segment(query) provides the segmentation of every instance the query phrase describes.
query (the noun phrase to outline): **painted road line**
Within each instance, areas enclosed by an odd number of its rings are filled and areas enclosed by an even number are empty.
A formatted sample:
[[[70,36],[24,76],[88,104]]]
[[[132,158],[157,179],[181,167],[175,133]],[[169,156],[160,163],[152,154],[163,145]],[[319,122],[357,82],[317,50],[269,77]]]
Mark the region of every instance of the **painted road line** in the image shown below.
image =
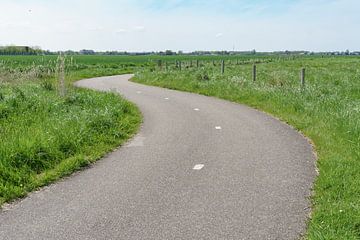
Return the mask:
[[[217,130],[221,130],[222,129],[221,126],[216,126],[215,129]]]
[[[204,166],[204,164],[198,164],[194,166],[193,169],[194,170],[201,170]]]
[[[199,111],[201,109],[197,108],[194,108],[194,111]]]
[[[141,91],[137,91],[137,94],[141,94],[142,92]]]
[[[170,99],[167,97],[163,99],[168,100]]]

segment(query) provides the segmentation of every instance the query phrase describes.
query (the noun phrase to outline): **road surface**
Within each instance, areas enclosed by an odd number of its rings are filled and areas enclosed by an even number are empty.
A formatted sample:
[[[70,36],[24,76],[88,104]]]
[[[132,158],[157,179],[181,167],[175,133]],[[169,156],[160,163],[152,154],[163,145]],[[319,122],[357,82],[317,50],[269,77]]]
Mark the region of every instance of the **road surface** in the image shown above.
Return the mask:
[[[76,85],[99,90],[117,91],[140,107],[144,117],[143,126],[136,137],[118,150],[113,152],[89,168],[31,194],[26,198],[5,208],[0,213],[0,239],[37,239],[132,239],[136,240],[145,239],[258,239],[297,239],[305,232],[307,219],[309,214],[309,198],[315,174],[315,159],[310,144],[303,137],[290,127],[265,114],[242,105],[204,96],[136,84],[128,81],[131,75],[97,78],[79,81]]]

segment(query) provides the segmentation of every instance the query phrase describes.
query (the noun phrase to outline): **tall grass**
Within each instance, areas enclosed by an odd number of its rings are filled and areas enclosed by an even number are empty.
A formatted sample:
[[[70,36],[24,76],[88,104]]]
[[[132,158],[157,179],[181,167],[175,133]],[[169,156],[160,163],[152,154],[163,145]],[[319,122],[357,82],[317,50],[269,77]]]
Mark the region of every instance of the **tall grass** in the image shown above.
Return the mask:
[[[66,69],[68,83],[66,95],[58,93],[56,81],[56,61],[48,61],[43,64],[19,65],[9,62],[3,62],[0,66],[0,164],[0,205],[4,202],[26,195],[30,191],[44,185],[72,172],[94,161],[129,138],[138,128],[140,121],[140,114],[136,107],[115,94],[99,92],[71,87],[70,83],[81,76],[75,71],[68,70],[72,67],[70,63]],[[92,76],[99,74],[88,70],[87,75]],[[71,58],[66,60],[68,64]]]
[[[243,103],[270,113],[299,129],[314,141],[319,158],[317,163],[320,173],[314,186],[313,207],[313,213],[309,223],[307,239],[360,239],[360,67],[360,58],[350,57],[339,57],[337,58],[299,58],[288,61],[281,60],[258,65],[258,77],[256,82],[251,81],[252,64],[230,65],[228,61],[224,76],[220,72],[220,65],[214,66],[211,62],[203,64],[200,69],[188,67],[183,71],[179,71],[173,65],[168,71],[150,70],[139,71],[133,81],[147,84],[193,92],[226,99],[236,102]],[[299,72],[302,67],[306,68],[306,85],[303,90],[300,86]]]

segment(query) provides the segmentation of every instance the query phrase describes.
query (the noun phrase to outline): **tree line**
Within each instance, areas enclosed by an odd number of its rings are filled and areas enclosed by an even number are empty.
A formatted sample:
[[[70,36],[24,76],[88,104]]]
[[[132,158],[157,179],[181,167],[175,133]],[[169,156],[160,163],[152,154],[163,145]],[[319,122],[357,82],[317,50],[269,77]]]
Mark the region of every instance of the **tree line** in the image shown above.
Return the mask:
[[[140,52],[114,51],[96,51],[89,49],[85,49],[78,51],[69,50],[60,52],[67,55],[128,55],[132,56],[141,55],[195,55],[199,56],[206,55],[275,55],[339,55],[360,55],[359,51],[355,52],[351,52],[348,50],[341,52],[320,52],[298,51],[289,51],[261,52],[257,52],[256,50],[244,51],[195,51],[186,53],[182,51],[175,52],[171,50],[162,51]],[[61,53],[58,51],[53,52],[48,50],[43,50],[39,47],[19,46],[0,46],[0,55],[57,55]]]
[[[0,47],[0,55],[33,55],[46,54],[46,51],[41,50],[41,49],[36,47],[22,46],[7,46],[3,47]]]

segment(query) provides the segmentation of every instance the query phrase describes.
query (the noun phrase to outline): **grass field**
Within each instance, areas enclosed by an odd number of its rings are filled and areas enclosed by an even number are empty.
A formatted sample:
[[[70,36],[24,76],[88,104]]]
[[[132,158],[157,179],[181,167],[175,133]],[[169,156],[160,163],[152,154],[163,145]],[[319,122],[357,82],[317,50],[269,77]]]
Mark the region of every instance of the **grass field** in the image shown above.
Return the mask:
[[[5,202],[25,195],[30,191],[34,190],[95,161],[108,152],[121,144],[136,132],[141,121],[140,113],[134,105],[126,101],[116,94],[99,92],[71,87],[71,83],[79,78],[123,73],[131,71],[131,63],[120,64],[116,67],[108,66],[105,60],[95,67],[90,63],[84,62],[76,63],[68,58],[66,66],[67,78],[67,94],[63,97],[58,94],[56,78],[56,56],[45,59],[41,57],[0,57],[0,190],[0,205]]]
[[[194,63],[184,62],[181,71],[173,64],[168,63],[168,70],[158,68],[154,70],[144,69],[136,74],[134,81],[141,83],[209,95],[248,105],[269,113],[292,125],[312,139],[315,144],[318,155],[317,167],[321,170],[314,187],[315,192],[312,199],[313,205],[313,213],[310,221],[307,235],[308,239],[360,239],[360,57],[303,57],[290,60],[278,59],[274,61],[257,65],[257,82],[252,82],[252,61],[237,64],[233,61],[226,60],[225,74],[221,74],[219,61],[214,65],[212,61],[200,62],[200,67],[196,68]],[[299,76],[301,67],[306,67],[306,84],[305,88],[300,87]]]
[[[80,78],[136,72],[134,81],[147,84],[193,92],[213,96],[248,105],[269,113],[292,125],[314,141],[318,155],[318,167],[321,172],[314,185],[313,213],[309,223],[307,239],[360,239],[360,57],[324,57],[250,56],[206,56],[202,57],[190,56],[81,56],[66,57],[66,68],[68,84]],[[58,96],[54,79],[56,71],[56,56],[0,56],[0,131],[2,138],[0,142],[0,201],[8,200],[23,195],[28,191],[52,181],[94,160],[123,141],[135,131],[139,123],[139,114],[135,107],[114,95],[85,90],[75,89],[68,85],[68,94],[64,99]],[[299,74],[302,67],[306,67],[306,84],[303,89],[299,83]],[[252,64],[257,63],[257,82],[252,81]],[[221,74],[219,60],[225,59],[225,73]],[[181,71],[175,65],[175,61],[181,61]],[[198,69],[195,60],[200,60]],[[162,60],[160,68],[157,60]]]

